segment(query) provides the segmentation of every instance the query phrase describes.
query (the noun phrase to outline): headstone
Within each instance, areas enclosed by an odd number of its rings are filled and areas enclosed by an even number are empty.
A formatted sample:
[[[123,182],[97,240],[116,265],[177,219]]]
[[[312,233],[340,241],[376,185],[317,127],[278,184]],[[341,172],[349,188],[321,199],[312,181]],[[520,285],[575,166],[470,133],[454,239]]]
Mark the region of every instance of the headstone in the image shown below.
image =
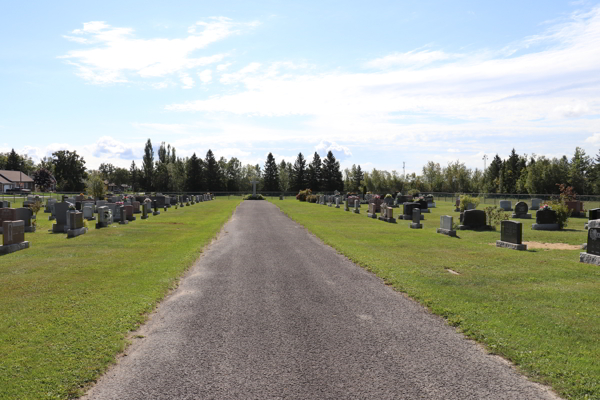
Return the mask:
[[[17,220],[16,215],[16,209],[10,208],[4,208],[0,209],[0,227],[1,227],[4,221],[15,221]],[[1,230],[0,233],[2,232]]]
[[[566,201],[568,202],[564,202],[571,211],[571,217],[585,217],[584,204],[583,202],[579,201]]]
[[[112,213],[111,209],[107,206],[101,206],[97,208],[98,217],[98,221],[96,224],[96,229],[107,227],[111,224],[113,223],[112,217]]]
[[[104,206],[108,203],[107,202],[106,200],[97,200],[96,203],[96,208],[103,206]]]
[[[490,227],[486,225],[486,216],[485,211],[472,209],[473,210],[468,210],[464,211],[462,218],[462,225],[459,226],[459,229],[463,230],[464,229],[472,230],[475,229],[487,229]]]
[[[118,211],[120,218],[119,223],[121,224],[128,224],[129,221],[127,219],[125,205],[121,204],[116,208],[120,211],[119,212]]]
[[[29,247],[29,242],[25,241],[24,232],[25,234],[25,229],[24,222],[19,220],[20,221],[3,221],[1,225],[2,225],[2,232],[3,237],[2,246],[0,246],[0,255],[12,253]]]
[[[430,213],[430,211],[428,208],[428,203],[426,200],[422,199],[415,202],[419,204],[420,213]]]
[[[440,233],[446,235],[455,237],[456,236],[456,232],[453,228],[453,218],[454,217],[445,215],[440,217],[440,228],[437,229],[437,233]]]
[[[132,204],[133,214],[137,214],[141,213],[140,208],[140,202],[138,201],[133,201]]]
[[[369,203],[368,208],[367,216],[370,218],[377,218],[376,212],[377,208],[377,205],[374,203]]]
[[[460,198],[457,198],[455,202],[455,210],[453,211],[458,212],[460,211]]]
[[[421,219],[421,210],[418,208],[413,208],[412,211],[412,223],[410,224],[410,228],[415,229],[422,229],[423,225],[420,223]]]
[[[500,208],[505,211],[513,211],[512,206],[512,202],[507,200],[501,200],[499,203]]]
[[[415,208],[419,208],[420,203],[412,202],[408,202],[403,204],[403,214],[402,219],[406,220],[410,220],[414,217],[413,216],[412,210]],[[424,217],[422,214],[418,214],[420,215],[420,219],[423,221]]]
[[[84,204],[83,209],[83,217],[87,220],[94,220],[97,218],[94,216],[93,207],[93,206],[88,204]]]
[[[344,202],[344,207],[345,211],[349,211],[349,202],[347,198]]]
[[[83,213],[78,211],[70,211],[67,213],[69,225],[67,232],[67,238],[71,238],[79,236],[87,232],[87,228],[84,227],[83,217]]]
[[[158,208],[156,200],[155,199],[152,203],[154,210],[153,215],[156,216],[156,215],[160,215],[160,211],[158,211]],[[188,204],[189,206],[189,203]]]
[[[46,203],[45,211],[43,212],[48,213],[52,213],[52,208],[57,201],[56,199],[50,198],[49,198]]]
[[[396,223],[396,219],[393,216],[393,208],[384,204],[381,207],[381,214],[379,218],[380,220],[391,223]]]
[[[67,213],[71,204],[66,202],[55,203],[54,207],[56,220],[52,227],[52,233],[64,233],[68,230],[68,226]]]
[[[531,219],[531,214],[528,214],[528,206],[526,202],[520,201],[515,206],[514,213],[512,214],[512,218],[527,219]]]
[[[355,200],[354,202],[354,206],[353,213],[355,213],[359,214],[360,212],[359,205],[360,207],[360,202],[359,200]]]
[[[589,222],[588,225],[588,236],[587,243],[586,252],[580,253],[580,262],[597,265],[600,266],[600,220],[596,219]]]
[[[386,197],[388,198],[384,198],[383,202],[388,206],[390,207],[394,205],[394,199],[391,197]]]
[[[557,216],[556,211],[550,209],[546,209],[542,208],[536,212],[536,223],[531,225],[533,230],[559,230],[558,220]]]
[[[340,199],[339,197],[335,197],[335,204],[336,204],[335,208],[340,208]]]
[[[0,208],[10,208],[10,202],[6,201],[0,201]]]
[[[530,209],[533,210],[537,210],[539,209],[542,202],[542,200],[540,199],[535,198],[531,200],[532,205]]]
[[[150,203],[146,202],[143,202],[142,205],[142,214],[141,219],[146,219],[148,218],[148,214],[150,210]]]
[[[116,203],[108,203],[107,206],[112,209],[111,210],[113,215],[113,222],[121,222],[123,218],[121,214],[121,204],[117,205]]]
[[[527,245],[522,244],[522,227],[523,227],[521,222],[504,220],[501,223],[501,240],[496,240],[496,246],[501,247],[508,248],[516,250],[527,250]]]
[[[252,180],[251,182],[252,184],[253,196],[256,195],[256,184],[259,182],[255,180]]]

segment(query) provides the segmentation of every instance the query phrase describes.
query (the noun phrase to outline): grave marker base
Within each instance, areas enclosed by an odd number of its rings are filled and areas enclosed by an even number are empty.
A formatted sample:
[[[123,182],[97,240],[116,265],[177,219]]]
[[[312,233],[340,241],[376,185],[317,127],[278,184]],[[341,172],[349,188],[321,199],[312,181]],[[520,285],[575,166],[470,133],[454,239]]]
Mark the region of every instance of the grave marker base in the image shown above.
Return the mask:
[[[422,229],[423,225],[419,223],[411,223],[410,226],[411,229]]]
[[[86,220],[91,221],[95,221],[96,219],[95,215],[94,217],[86,218]]]
[[[353,209],[353,213],[360,214],[360,210],[358,209]]]
[[[467,225],[459,225],[459,230],[474,230],[478,231],[493,230],[492,227],[492,226],[487,225],[483,226],[475,227]]]
[[[583,243],[581,246],[581,249],[585,251],[587,250],[587,243]]]
[[[460,208],[455,208],[454,212],[460,212]]]
[[[396,223],[396,219],[394,218],[392,218],[382,217],[381,216],[377,218],[382,221],[384,221],[390,223]]]
[[[28,248],[29,248],[29,244],[28,240],[23,242],[9,245],[1,246],[0,244],[0,255],[4,255]]]
[[[527,245],[523,244],[518,244],[497,240],[496,243],[496,247],[509,248],[509,249],[518,250],[527,250]]]
[[[24,228],[24,232],[29,233],[34,233],[36,230],[36,226],[27,226]]]
[[[428,209],[421,209],[421,213],[429,213],[432,212]]]
[[[147,216],[141,216],[141,219],[146,219],[149,217]]]
[[[404,220],[412,220],[412,215],[403,215],[398,217],[399,219],[402,218]],[[420,215],[420,220],[424,220],[424,215]]]
[[[580,262],[595,265],[600,266],[600,256],[587,253],[588,252],[581,252],[580,255]]]
[[[66,225],[53,224],[52,227],[52,233],[66,233],[67,229],[68,231],[68,226]]]
[[[559,225],[557,224],[532,224],[532,229],[535,230],[548,230],[550,231],[559,230]]]
[[[532,215],[530,214],[517,214],[513,213],[511,217],[511,218],[522,219],[531,219],[532,217]]]
[[[127,220],[123,220],[119,221],[119,224],[127,224],[130,222]]]
[[[160,215],[160,212],[158,211],[157,211],[153,212],[153,214],[154,216],[159,215]]]
[[[50,216],[49,215],[48,220],[51,221],[55,220],[55,217],[54,216]]]
[[[83,227],[84,228],[72,229],[68,229],[67,232],[67,238],[71,238],[79,236],[84,234],[87,232],[87,228]]]
[[[434,202],[432,203],[428,203],[428,208],[436,208],[436,203]]]
[[[376,219],[377,218],[377,214],[367,213],[367,216],[370,218]]]
[[[456,237],[456,231],[454,230],[442,229],[444,228],[438,228],[437,230],[437,234],[438,233],[453,237]]]

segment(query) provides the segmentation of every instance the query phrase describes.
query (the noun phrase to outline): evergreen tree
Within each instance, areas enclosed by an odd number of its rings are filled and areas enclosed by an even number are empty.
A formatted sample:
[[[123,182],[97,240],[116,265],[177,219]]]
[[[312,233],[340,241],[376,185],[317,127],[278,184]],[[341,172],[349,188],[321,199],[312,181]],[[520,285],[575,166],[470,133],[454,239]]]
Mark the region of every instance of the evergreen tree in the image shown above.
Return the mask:
[[[576,147],[574,156],[572,158],[569,167],[569,183],[578,194],[588,194],[591,185],[588,184],[587,176],[592,164],[590,157],[586,155],[585,151],[581,147]]]
[[[22,161],[20,156],[16,153],[14,149],[12,149],[6,160],[5,169],[11,171],[22,171]]]
[[[352,178],[353,180],[353,190],[358,191],[360,191],[361,182],[363,181],[364,177],[364,175],[361,169],[361,165],[358,165],[354,173]]]
[[[186,174],[185,189],[192,192],[198,192],[202,191],[203,186],[202,177],[202,170],[200,161],[194,152],[193,155],[187,160],[186,165]]]
[[[279,191],[279,183],[278,168],[272,153],[269,153],[266,160],[264,168],[264,183],[263,190],[268,191]]]
[[[313,159],[308,168],[307,175],[308,185],[314,194],[321,190],[321,182],[322,174],[321,159],[317,152],[314,152]]]
[[[143,173],[144,189],[147,191],[153,191],[154,160],[154,153],[150,138],[148,139],[144,149],[143,164]]]
[[[300,151],[297,157],[293,166],[293,172],[291,176],[291,190],[295,192],[306,189],[308,184],[306,166],[306,161],[304,157]]]
[[[331,151],[329,151],[326,157],[323,161],[322,174],[322,189],[327,191],[332,192],[336,190],[343,191],[343,177],[340,169],[340,165]]]
[[[279,185],[279,189],[283,192],[287,192],[289,190],[290,186],[290,173],[288,167],[289,163],[286,163],[285,160],[282,160],[278,168]]]
[[[207,152],[204,165],[205,169],[205,174],[206,190],[213,192],[221,190],[221,180],[218,162],[215,158],[213,152],[209,149]]]
[[[139,188],[139,171],[135,163],[135,161],[132,161],[130,168],[130,184],[134,192],[137,192]]]
[[[503,164],[502,160],[497,153],[494,158],[488,167],[484,174],[484,190],[488,193],[497,193],[501,179]]]

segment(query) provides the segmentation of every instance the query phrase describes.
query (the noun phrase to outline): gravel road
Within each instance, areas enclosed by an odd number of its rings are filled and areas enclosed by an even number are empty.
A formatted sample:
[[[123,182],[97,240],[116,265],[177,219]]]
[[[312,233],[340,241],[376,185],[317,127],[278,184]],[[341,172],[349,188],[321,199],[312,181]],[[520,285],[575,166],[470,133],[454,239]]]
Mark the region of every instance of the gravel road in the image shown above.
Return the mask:
[[[344,258],[280,212],[276,206],[265,201],[246,201],[241,204],[216,241],[209,247],[182,281],[178,289],[164,301],[139,333],[144,338],[136,339],[115,367],[111,368],[88,393],[84,399],[443,399],[558,399],[552,392],[526,380],[500,358],[487,355],[473,342],[466,339],[438,317],[429,314],[423,307],[388,287],[378,278]],[[345,212],[341,208],[330,212]]]

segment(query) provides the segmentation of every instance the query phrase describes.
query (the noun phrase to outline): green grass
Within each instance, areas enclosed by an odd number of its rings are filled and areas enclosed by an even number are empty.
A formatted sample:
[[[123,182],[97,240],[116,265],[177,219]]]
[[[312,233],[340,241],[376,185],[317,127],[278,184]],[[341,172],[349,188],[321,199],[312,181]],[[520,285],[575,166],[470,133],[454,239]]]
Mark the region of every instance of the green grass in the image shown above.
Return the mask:
[[[219,200],[167,211],[145,220],[138,219],[126,225],[116,225],[98,230],[91,228],[86,235],[67,240],[65,234],[48,234],[52,222],[47,220],[48,213],[39,212],[37,232],[25,236],[32,246],[28,249],[0,257],[0,399],[63,399],[78,396],[86,384],[94,381],[115,359],[115,355],[125,348],[127,334],[145,320],[146,316],[177,282],[182,273],[193,264],[201,252],[228,219],[240,200]]]
[[[425,305],[468,336],[484,344],[490,352],[501,355],[515,363],[521,371],[536,381],[551,385],[561,395],[570,399],[600,399],[600,267],[579,263],[579,250],[533,250],[522,252],[494,247],[501,232],[458,231],[460,238],[452,238],[436,233],[441,215],[459,216],[449,202],[438,202],[438,207],[425,215],[424,228],[420,230],[409,229],[410,220],[391,224],[366,217],[367,205],[362,205],[360,215],[331,207],[300,202],[292,199],[282,201],[274,199],[273,203],[289,216],[353,261],[381,277],[389,284]],[[524,220],[523,240],[550,243],[583,244],[588,235],[583,228],[584,219],[570,219],[568,231],[550,232],[530,230],[534,220]],[[449,274],[448,269],[455,271],[461,275]]]

